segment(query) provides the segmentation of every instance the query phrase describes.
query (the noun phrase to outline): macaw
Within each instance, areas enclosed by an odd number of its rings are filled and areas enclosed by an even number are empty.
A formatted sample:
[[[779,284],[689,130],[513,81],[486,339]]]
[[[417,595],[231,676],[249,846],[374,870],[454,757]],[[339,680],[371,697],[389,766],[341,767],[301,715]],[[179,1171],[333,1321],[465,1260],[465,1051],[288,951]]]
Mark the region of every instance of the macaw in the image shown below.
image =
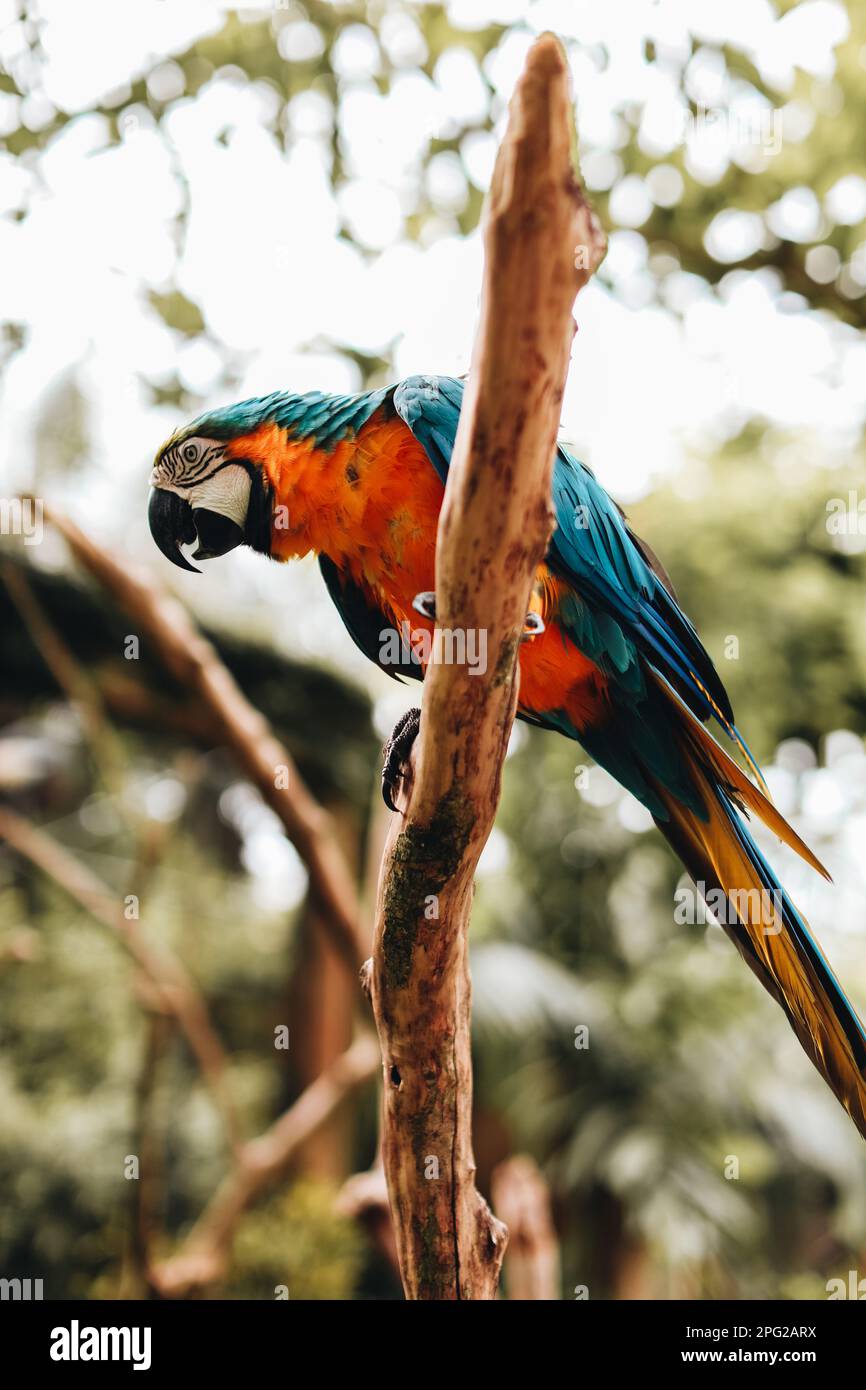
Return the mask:
[[[807,1054],[866,1138],[866,1033],[803,918],[779,882],[748,829],[744,814],[752,812],[821,874],[827,871],[769,800],[751,755],[738,730],[724,686],[659,562],[587,467],[558,446],[552,484],[556,527],[533,588],[532,617],[520,650],[519,717],[575,740],[646,807],[696,883],[723,908],[718,918],[745,961],[782,1008]],[[210,559],[243,544],[280,562],[315,552],[327,588],[351,637],[366,656],[396,676],[424,677],[414,638],[433,639],[437,523],[462,404],[463,383],[455,378],[414,376],[388,388],[352,395],[274,393],[206,413],[175,433],[155,456],[148,519],[157,546],[174,564],[193,570],[180,547],[197,542],[194,559]],[[414,712],[399,726],[386,758],[383,788],[389,804],[418,723]],[[758,781],[750,779],[704,725],[712,719],[733,742]],[[410,632],[412,640],[392,666],[382,662],[384,634]]]

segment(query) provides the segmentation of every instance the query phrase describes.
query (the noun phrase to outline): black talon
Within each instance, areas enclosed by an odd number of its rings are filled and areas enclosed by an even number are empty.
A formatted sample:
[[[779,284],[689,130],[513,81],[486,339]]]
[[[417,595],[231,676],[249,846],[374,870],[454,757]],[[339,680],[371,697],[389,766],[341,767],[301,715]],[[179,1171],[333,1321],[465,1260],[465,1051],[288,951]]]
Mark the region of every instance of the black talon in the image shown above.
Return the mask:
[[[384,757],[382,775],[382,794],[386,805],[392,811],[398,811],[394,798],[402,782],[412,749],[420,727],[421,709],[412,707],[400,718],[384,748]]]

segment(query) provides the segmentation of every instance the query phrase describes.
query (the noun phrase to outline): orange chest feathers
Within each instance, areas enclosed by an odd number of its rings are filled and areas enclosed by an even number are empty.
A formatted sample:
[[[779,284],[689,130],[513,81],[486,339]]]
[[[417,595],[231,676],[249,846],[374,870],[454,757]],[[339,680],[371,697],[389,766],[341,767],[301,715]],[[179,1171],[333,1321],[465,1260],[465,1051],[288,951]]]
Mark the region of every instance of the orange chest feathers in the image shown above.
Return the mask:
[[[291,559],[311,552],[326,555],[355,578],[389,599],[389,605],[408,615],[415,594],[433,589],[436,532],[444,488],[421,445],[400,418],[373,419],[353,438],[343,441],[326,453],[311,440],[293,439],[275,424],[233,441],[229,453],[259,463],[275,494],[270,553],[277,559]]]
[[[313,552],[327,556],[368,590],[381,612],[399,624],[408,619],[412,630],[432,632],[433,624],[411,608],[416,594],[435,589],[435,554],[437,529],[444,488],[424,449],[400,419],[373,419],[354,437],[325,452],[311,441],[290,438],[282,428],[272,424],[231,442],[227,454],[257,462],[275,492],[270,554],[283,561]],[[544,618],[547,631],[521,648],[520,709],[539,712],[553,709],[565,711],[578,729],[594,721],[605,699],[606,678],[563,632],[559,624],[559,606],[563,584],[541,565],[530,606]]]

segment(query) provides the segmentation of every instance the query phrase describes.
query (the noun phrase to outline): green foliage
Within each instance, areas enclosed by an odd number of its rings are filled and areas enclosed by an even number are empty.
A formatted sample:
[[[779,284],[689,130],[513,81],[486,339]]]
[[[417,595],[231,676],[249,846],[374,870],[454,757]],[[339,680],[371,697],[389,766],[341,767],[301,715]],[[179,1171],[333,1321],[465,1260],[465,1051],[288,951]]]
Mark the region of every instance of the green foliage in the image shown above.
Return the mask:
[[[277,1289],[287,1288],[289,1300],[338,1300],[351,1298],[361,1271],[365,1241],[355,1222],[335,1214],[336,1188],[309,1180],[296,1182],[266,1203],[247,1214],[238,1230],[231,1273],[226,1291],[229,1296],[243,1298],[273,1298]]]
[[[151,291],[149,298],[151,302],[168,324],[184,334],[193,337],[202,333],[205,326],[200,310],[190,299],[179,291],[175,290],[168,294],[161,294]]]

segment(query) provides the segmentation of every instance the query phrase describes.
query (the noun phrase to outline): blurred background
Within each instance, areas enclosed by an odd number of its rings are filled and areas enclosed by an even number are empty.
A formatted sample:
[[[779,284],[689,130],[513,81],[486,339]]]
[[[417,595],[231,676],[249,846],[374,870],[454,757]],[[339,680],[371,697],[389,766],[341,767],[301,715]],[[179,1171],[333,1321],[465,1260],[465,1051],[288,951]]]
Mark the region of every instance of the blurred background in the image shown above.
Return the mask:
[[[467,369],[480,284],[479,217],[510,93],[534,34],[551,27],[567,42],[576,95],[582,174],[611,237],[602,271],[582,295],[562,430],[663,559],[724,680],[779,805],[832,871],[832,886],[762,839],[862,1014],[866,1009],[866,522],[863,433],[866,416],[866,8],[837,0],[607,0],[294,0],[240,9],[205,0],[0,0],[0,491],[0,808],[18,841],[0,852],[0,1275],[43,1279],[45,1297],[101,1298],[159,1289],[154,1269],[174,1269],[173,1291],[227,1297],[399,1298],[377,1169],[375,1058],[346,1077],[339,1062],[365,1012],[297,850],[209,711],[112,586],[94,581],[43,513],[15,510],[16,493],[29,492],[182,603],[292,756],[314,799],[328,810],[368,914],[382,830],[376,769],[382,740],[414,696],[365,663],[344,632],[311,561],[283,568],[239,550],[195,578],[176,571],[155,551],[144,519],[150,459],[173,428],[205,408],[274,389],[354,391],[416,373]],[[679,868],[639,805],[566,741],[516,727],[498,824],[481,863],[472,933],[479,1182],[501,1207],[530,1210],[523,1244],[549,1297],[825,1299],[829,1282],[866,1269],[866,1174],[861,1140],[717,925],[678,921]],[[195,1222],[239,1171],[238,1140],[265,1133],[322,1074],[334,1084],[318,1122],[287,1144],[267,1189],[238,1204],[221,1260],[193,1275],[179,1261]],[[138,947],[184,964],[198,1025],[186,1031]],[[518,1250],[505,1263],[505,1296],[524,1295]],[[203,1067],[194,1039],[217,1044],[217,1067]]]

